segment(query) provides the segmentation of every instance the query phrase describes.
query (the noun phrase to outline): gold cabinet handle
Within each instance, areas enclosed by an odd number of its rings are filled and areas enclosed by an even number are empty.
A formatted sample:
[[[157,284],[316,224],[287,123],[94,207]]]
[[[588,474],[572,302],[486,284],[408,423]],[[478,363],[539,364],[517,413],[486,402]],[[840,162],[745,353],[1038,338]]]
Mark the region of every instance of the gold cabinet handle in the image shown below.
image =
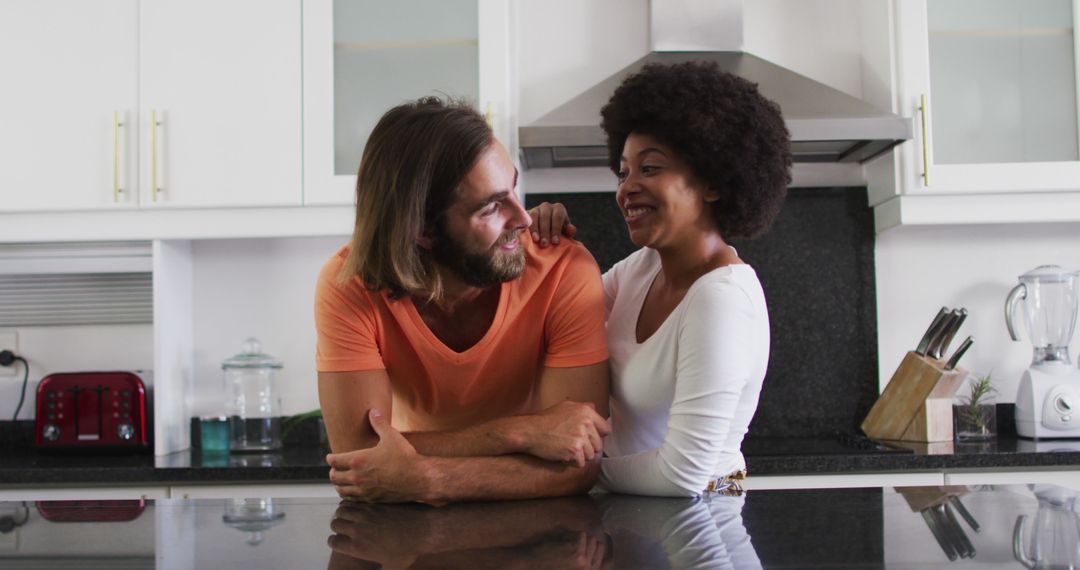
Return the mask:
[[[120,137],[120,129],[125,126],[125,122],[121,119],[121,115],[119,111],[114,111],[113,116],[113,125],[112,129],[113,137],[113,162],[112,166],[113,174],[113,197],[114,203],[120,202],[120,197],[124,190],[120,184],[120,145],[119,141]]]
[[[927,99],[925,94],[920,95],[920,105],[918,109],[920,113],[921,119],[922,147],[922,156],[923,168],[922,177],[924,181],[924,186],[929,186],[929,167],[928,148],[927,125]]]
[[[158,130],[162,123],[158,118],[157,111],[152,109],[151,115],[151,186],[152,198],[154,202],[158,202],[159,193],[163,190],[158,184]]]

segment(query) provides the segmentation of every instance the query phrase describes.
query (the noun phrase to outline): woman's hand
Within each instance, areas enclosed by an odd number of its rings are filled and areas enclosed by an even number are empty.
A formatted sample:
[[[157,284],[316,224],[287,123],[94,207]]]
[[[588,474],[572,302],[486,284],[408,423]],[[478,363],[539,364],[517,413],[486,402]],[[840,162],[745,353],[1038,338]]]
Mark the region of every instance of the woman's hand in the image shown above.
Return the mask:
[[[533,221],[529,229],[532,235],[533,241],[541,247],[545,247],[549,244],[559,244],[560,234],[573,238],[576,233],[576,228],[570,221],[565,207],[560,203],[550,203],[544,202],[528,211]]]

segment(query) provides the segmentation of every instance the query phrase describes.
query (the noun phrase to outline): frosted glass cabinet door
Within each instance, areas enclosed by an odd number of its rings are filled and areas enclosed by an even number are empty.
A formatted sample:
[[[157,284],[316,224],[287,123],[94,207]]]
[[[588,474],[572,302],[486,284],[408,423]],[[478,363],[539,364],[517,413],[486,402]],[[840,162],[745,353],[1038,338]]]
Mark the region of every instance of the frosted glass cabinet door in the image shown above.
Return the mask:
[[[933,97],[934,164],[957,164],[1078,161],[1076,77],[1072,0],[1017,1],[1013,0],[930,0],[928,7],[930,81]]]
[[[495,122],[495,114],[505,114],[505,81],[497,78],[506,71],[506,4],[479,0],[308,0],[304,5],[305,172],[305,204],[352,204],[354,196],[355,179],[366,140],[380,117],[391,107],[424,96],[450,97],[467,101]]]
[[[142,129],[142,207],[300,205],[302,192],[301,0],[142,0],[140,4],[141,50],[140,68]]]
[[[0,161],[0,211],[75,209],[134,206],[138,197],[131,189],[135,174],[137,101],[138,15],[136,0],[5,0],[0,3]]]
[[[1077,68],[1077,8],[1075,0],[928,0],[897,3],[902,110],[919,118],[920,95],[927,97],[926,136],[915,145],[908,145],[908,166],[916,171],[905,184],[909,190],[948,191],[976,191],[1080,190],[1080,129],[1078,125]]]

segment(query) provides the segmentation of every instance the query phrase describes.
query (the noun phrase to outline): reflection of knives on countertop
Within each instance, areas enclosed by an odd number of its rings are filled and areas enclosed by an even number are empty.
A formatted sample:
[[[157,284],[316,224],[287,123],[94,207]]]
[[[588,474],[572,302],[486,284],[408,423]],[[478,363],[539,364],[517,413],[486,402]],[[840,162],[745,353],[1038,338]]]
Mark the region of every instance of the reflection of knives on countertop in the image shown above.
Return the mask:
[[[946,329],[942,334],[939,341],[933,351],[935,358],[940,359],[944,358],[950,344],[967,317],[967,310],[963,308],[953,310],[950,316],[951,317]]]
[[[920,511],[920,512],[931,532],[941,548],[950,561],[955,561],[957,558],[957,553],[953,545],[948,541],[943,529],[937,521],[933,507],[928,507]]]
[[[954,370],[958,364],[959,361],[964,354],[970,347],[973,343],[973,337],[969,336],[965,340],[957,349],[949,359],[945,366],[945,370]]]
[[[953,495],[949,497],[950,503],[972,529],[973,531],[978,532],[980,531],[980,526],[973,516],[965,507],[958,496]]]
[[[946,520],[947,526],[954,537],[959,555],[963,558],[973,558],[976,553],[974,546],[966,535],[949,507],[949,503],[942,503],[937,507],[941,510],[942,518]]]
[[[919,356],[926,356],[929,348],[930,344],[940,331],[950,313],[946,307],[942,307],[932,321],[930,325],[919,342],[915,351]]]

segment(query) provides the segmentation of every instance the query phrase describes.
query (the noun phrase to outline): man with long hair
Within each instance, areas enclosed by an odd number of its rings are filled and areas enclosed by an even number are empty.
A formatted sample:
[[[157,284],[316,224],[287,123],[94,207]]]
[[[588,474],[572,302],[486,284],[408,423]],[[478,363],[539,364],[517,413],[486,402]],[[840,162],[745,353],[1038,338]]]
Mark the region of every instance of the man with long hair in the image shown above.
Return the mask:
[[[482,116],[464,104],[426,98],[388,110],[373,130],[364,150],[357,181],[356,223],[352,240],[328,261],[320,275],[316,293],[317,363],[320,400],[332,449],[330,478],[343,497],[367,501],[443,503],[456,500],[529,498],[586,492],[594,484],[603,437],[607,434],[609,381],[604,328],[604,302],[597,264],[581,244],[540,250],[525,231],[531,221],[516,195],[518,172]]]

